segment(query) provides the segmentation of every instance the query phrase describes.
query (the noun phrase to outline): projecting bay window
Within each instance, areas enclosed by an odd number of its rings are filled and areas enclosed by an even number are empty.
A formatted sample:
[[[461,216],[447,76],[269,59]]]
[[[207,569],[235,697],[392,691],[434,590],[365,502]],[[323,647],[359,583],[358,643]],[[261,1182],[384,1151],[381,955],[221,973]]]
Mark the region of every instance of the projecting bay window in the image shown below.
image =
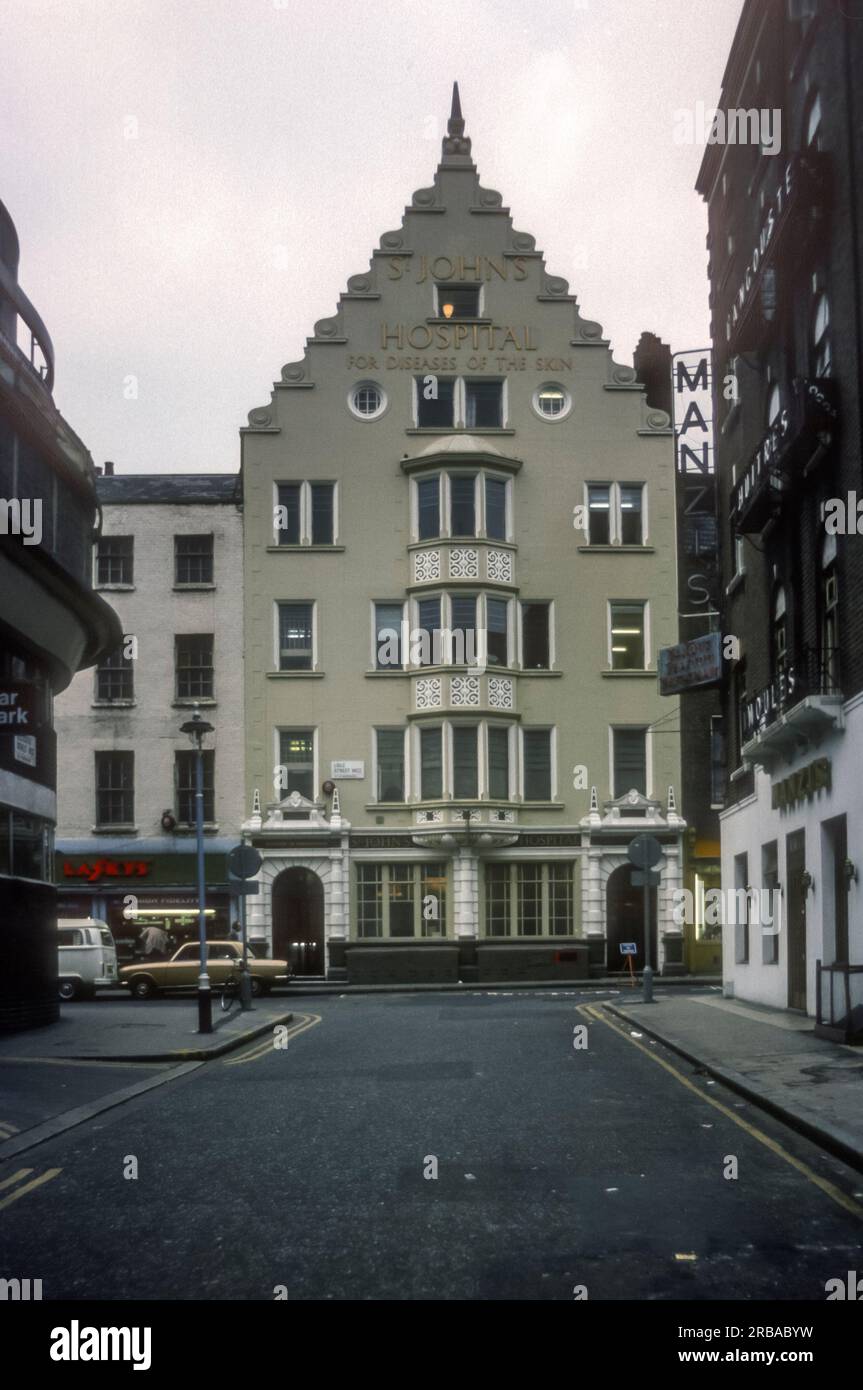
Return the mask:
[[[275,489],[274,530],[275,543],[280,546],[333,546],[337,537],[337,509],[336,484],[330,481],[297,481],[277,484]]]
[[[511,795],[510,786],[510,754],[509,750],[510,736],[508,727],[489,724],[487,729],[488,767],[488,795],[491,800],[509,800]]]
[[[450,508],[450,528],[452,537],[474,537],[476,533],[476,475],[455,474],[449,476]]]
[[[564,861],[536,862],[487,863],[485,867],[484,888],[484,935],[492,937],[570,935],[574,932],[574,888],[572,863]]]
[[[443,863],[418,863],[402,862],[385,864],[360,862],[356,866],[356,917],[358,938],[420,938],[446,935],[447,909],[447,865]]]
[[[449,653],[442,653],[451,664],[469,664],[477,652],[477,600],[475,595],[470,596],[453,594],[450,598],[450,616],[452,636]]]
[[[479,796],[478,770],[478,728],[475,724],[468,726],[457,724],[452,726],[453,790],[455,799],[475,799]]]
[[[404,802],[406,798],[405,771],[405,731],[401,728],[379,728],[375,730],[376,770],[376,797],[379,802]]]
[[[612,670],[646,670],[645,656],[646,644],[646,603],[610,602],[609,607],[610,641],[610,664]]]
[[[314,666],[313,623],[313,603],[278,603],[278,670],[283,671],[313,670]]]
[[[511,538],[510,499],[510,480],[485,472],[452,471],[421,477],[413,481],[414,537],[419,541],[450,537],[455,539],[478,538],[507,541]]]
[[[196,751],[175,751],[175,792],[178,824],[195,827],[197,814],[196,799]],[[215,819],[214,770],[215,754],[213,750],[203,750],[202,758],[203,786],[203,820],[205,824],[213,824]]]
[[[432,598],[420,600],[417,605],[418,624],[417,622],[419,652],[413,652],[412,656],[419,655],[420,660],[416,664],[424,666],[439,664],[443,656],[441,649],[441,598]]]
[[[523,801],[551,801],[553,794],[552,755],[552,729],[522,728],[523,789]]]
[[[419,732],[420,748],[420,795],[422,800],[438,800],[443,798],[443,731],[441,726],[430,728],[421,728]]]
[[[487,662],[489,666],[509,666],[509,628],[508,613],[509,605],[507,600],[490,597],[486,597],[486,624]]]
[[[616,799],[633,789],[646,796],[648,792],[647,751],[647,730],[643,727],[616,727],[611,729],[612,745],[612,794]]]

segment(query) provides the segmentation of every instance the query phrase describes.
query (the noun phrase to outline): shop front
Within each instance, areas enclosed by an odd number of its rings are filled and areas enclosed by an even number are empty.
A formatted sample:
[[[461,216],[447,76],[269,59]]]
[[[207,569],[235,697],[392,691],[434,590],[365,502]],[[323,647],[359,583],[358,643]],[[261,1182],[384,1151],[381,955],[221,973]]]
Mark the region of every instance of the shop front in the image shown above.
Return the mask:
[[[107,844],[96,841],[57,841],[56,874],[58,893],[58,918],[93,917],[105,921],[113,932],[120,964],[132,962],[143,950],[142,936],[148,926],[160,926],[165,934],[165,949],[172,950],[198,935],[197,859],[193,849],[183,845],[175,852],[165,850],[164,842],[130,841],[115,840]],[[214,940],[228,937],[232,922],[239,917],[239,902],[229,885],[226,855],[238,842],[221,838],[206,843],[205,874],[207,937]]]

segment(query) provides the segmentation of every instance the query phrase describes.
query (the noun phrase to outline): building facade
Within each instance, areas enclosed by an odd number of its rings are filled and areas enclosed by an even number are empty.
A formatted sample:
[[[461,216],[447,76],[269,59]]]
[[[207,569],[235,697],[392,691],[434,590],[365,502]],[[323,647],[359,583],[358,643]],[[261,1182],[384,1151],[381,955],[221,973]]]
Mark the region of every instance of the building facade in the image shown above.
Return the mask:
[[[765,110],[781,117],[781,150],[772,155],[757,141],[708,147],[697,184],[708,205],[720,523],[724,588],[723,634],[733,636],[723,692],[729,776],[721,822],[723,887],[728,901],[724,934],[726,990],[747,999],[804,1011],[841,1037],[863,1024],[863,906],[857,872],[863,858],[863,630],[855,603],[863,578],[863,544],[856,530],[856,501],[861,489],[861,204],[863,27],[848,8],[804,0],[749,0],[743,11],[723,82],[720,110]]]
[[[44,323],[18,283],[19,244],[11,217],[0,203],[0,948],[4,963],[0,978],[0,1032],[49,1023],[58,1018],[56,918],[53,853],[56,812],[56,737],[53,701],[80,669],[91,666],[119,637],[119,623],[105,600],[91,590],[89,558],[97,511],[94,466],[86,448],[53,403],[54,351]]]
[[[243,743],[242,528],[237,476],[225,474],[115,475],[112,463],[96,481],[104,524],[93,557],[95,587],[113,603],[122,621],[123,640],[90,671],[77,676],[57,704],[59,817],[56,862],[61,917],[95,916],[109,922],[122,960],[132,959],[144,923],[162,913],[176,941],[197,933],[197,897],[193,745],[181,729],[197,707],[213,728],[204,745],[205,862],[210,935],[226,935],[239,910],[229,885],[226,855],[238,842],[243,809],[244,751]]]
[[[249,899],[250,936],[303,974],[355,980],[569,978],[621,967],[620,941],[636,941],[642,959],[642,890],[632,883],[627,850],[633,836],[648,831],[662,843],[661,883],[653,908],[653,966],[682,969],[682,934],[667,905],[680,880],[681,820],[674,795],[680,773],[677,705],[658,696],[655,656],[677,633],[673,441],[667,412],[649,407],[633,367],[616,363],[599,324],[583,318],[565,280],[549,273],[532,236],[516,229],[499,193],[480,186],[456,93],[434,183],[415,192],[398,229],[384,233],[367,269],[351,277],[334,315],[317,321],[303,358],[285,365],[268,404],[252,410],[242,434],[245,572],[247,836],[263,855],[259,894]]]

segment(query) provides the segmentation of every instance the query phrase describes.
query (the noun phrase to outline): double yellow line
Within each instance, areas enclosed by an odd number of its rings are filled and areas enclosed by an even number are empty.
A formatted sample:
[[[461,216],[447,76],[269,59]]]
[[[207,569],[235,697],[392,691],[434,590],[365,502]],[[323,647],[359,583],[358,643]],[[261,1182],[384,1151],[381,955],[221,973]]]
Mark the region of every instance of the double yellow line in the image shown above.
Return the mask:
[[[668,1072],[682,1085],[746,1132],[753,1138],[794,1168],[832,1200],[859,1219],[863,1219],[863,1207],[844,1193],[834,1184],[822,1177],[805,1163],[786,1150],[781,1145],[730,1108],[703,1091],[674,1066],[635,1038],[596,1005],[579,1005],[576,1011],[593,1021],[602,1022],[626,1041]]]
[[[273,1052],[283,1050],[275,1047],[274,1034],[265,1035],[263,1040],[258,1042],[249,1050],[236,1057],[222,1060],[224,1066],[237,1066],[254,1061]],[[310,1014],[294,1015],[294,1022],[287,1028],[287,1036],[288,1042],[321,1022],[321,1016]],[[284,1025],[274,1025],[275,1028]]]
[[[62,1168],[55,1168],[49,1169],[27,1182],[21,1182],[35,1171],[31,1168],[22,1168],[0,1183],[0,1193],[8,1189],[15,1188],[7,1196],[0,1198],[0,1210],[4,1209],[23,1196],[56,1177],[62,1172]]]

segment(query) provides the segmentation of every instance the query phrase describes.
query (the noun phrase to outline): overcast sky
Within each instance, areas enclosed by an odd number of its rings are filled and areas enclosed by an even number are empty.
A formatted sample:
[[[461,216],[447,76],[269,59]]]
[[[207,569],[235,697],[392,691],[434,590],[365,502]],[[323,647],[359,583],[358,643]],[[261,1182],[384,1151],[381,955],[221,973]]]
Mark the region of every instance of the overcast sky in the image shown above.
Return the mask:
[[[21,244],[20,281],[50,329],[58,360],[54,399],[94,455],[126,471],[235,470],[239,464],[239,430],[250,408],[266,403],[283,363],[299,358],[316,319],[332,314],[349,275],[364,271],[382,232],[398,226],[413,190],[432,182],[455,78],[483,185],[500,190],[518,229],[535,235],[552,274],[567,278],[585,317],[600,320],[619,360],[628,361],[643,328],[657,332],[677,350],[707,344],[706,214],[693,186],[704,148],[674,143],[674,111],[715,103],[742,0],[546,0],[539,6],[500,0],[69,0],[1,0],[0,195],[16,223]],[[127,378],[137,377],[138,399],[128,399]]]

